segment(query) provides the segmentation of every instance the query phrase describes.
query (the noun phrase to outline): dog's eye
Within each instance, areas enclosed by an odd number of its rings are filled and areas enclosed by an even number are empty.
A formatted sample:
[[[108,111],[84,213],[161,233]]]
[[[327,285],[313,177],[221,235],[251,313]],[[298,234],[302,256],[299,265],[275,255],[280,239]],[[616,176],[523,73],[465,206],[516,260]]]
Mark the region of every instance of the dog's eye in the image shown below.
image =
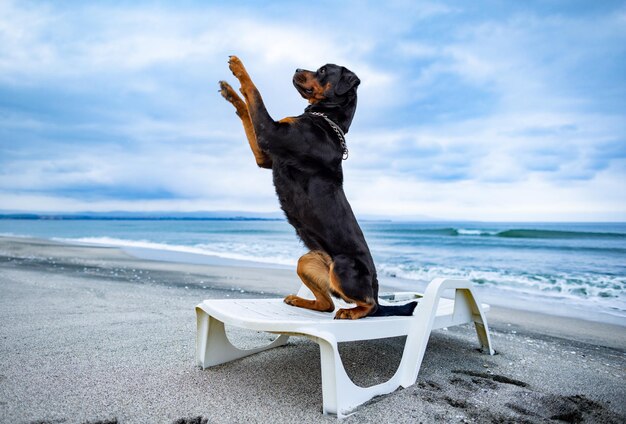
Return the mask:
[[[319,73],[322,75],[324,75],[326,71],[326,69],[327,68],[324,67],[320,68]]]

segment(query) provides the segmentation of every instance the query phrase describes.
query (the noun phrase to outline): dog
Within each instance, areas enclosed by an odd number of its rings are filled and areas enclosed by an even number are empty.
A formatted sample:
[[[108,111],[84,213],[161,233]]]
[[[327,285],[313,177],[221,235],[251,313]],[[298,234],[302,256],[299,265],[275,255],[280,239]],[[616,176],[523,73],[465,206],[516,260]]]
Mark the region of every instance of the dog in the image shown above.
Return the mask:
[[[226,81],[219,81],[221,95],[235,107],[236,114],[240,117],[252,152],[259,167],[272,170],[274,184],[282,210],[309,252],[298,259],[297,274],[314,295],[315,301],[289,294],[283,301],[289,305],[325,312],[334,312],[333,297],[340,298],[356,307],[338,309],[334,319],[356,319],[371,316],[412,315],[416,302],[391,306],[379,304],[377,273],[368,245],[343,190],[342,159],[348,158],[344,135],[348,132],[356,109],[359,78],[347,68],[332,64],[324,65],[316,71],[297,69],[293,77],[293,84],[300,95],[310,103],[302,115],[274,121],[267,111],[260,94],[239,58],[231,55],[228,62],[231,71],[241,84],[242,99]]]

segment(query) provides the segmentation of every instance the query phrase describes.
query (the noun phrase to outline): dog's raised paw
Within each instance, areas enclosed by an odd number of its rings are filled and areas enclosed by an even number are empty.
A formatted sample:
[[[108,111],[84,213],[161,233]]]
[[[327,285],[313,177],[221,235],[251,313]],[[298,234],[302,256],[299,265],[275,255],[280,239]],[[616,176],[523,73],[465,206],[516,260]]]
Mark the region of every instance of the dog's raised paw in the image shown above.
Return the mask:
[[[234,90],[233,89],[226,81],[219,81],[220,90],[219,91],[220,93],[227,101],[232,102],[234,98],[233,97]]]
[[[243,117],[246,113],[246,107],[245,103],[233,88],[228,83],[224,81],[219,82],[220,87],[219,91],[223,98],[235,106],[237,116]]]
[[[240,59],[236,56],[230,56],[229,58],[228,65],[229,63],[229,68],[235,77],[239,78],[243,77],[246,73],[245,66],[244,68],[243,64]]]

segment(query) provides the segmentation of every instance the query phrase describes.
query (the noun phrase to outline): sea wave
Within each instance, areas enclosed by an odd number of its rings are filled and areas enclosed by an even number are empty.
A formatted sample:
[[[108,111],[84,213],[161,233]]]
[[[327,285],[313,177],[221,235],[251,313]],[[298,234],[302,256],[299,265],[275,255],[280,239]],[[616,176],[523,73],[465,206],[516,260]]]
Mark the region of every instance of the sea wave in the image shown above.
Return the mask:
[[[408,234],[415,234],[447,236],[471,236],[534,239],[607,239],[626,240],[626,234],[622,233],[606,232],[573,231],[557,230],[529,229],[511,229],[499,231],[487,229],[473,229],[449,227],[445,228],[417,229],[396,229],[388,232],[402,232]]]
[[[525,294],[535,294],[539,293],[545,298],[566,298],[599,302],[626,311],[626,302],[623,297],[626,292],[626,277],[622,276],[590,274],[527,274],[502,270],[448,268],[440,266],[427,266],[415,267],[399,265],[383,264],[378,265],[379,274],[390,277],[425,282],[437,277],[470,279],[475,285],[496,287],[501,290],[509,290]]]
[[[227,243],[206,245],[208,244],[199,244],[191,246],[152,242],[147,240],[132,240],[107,237],[84,237],[80,238],[53,238],[53,240],[70,243],[81,243],[93,245],[97,245],[117,247],[127,247],[196,254],[242,261],[282,265],[296,265],[296,260],[290,255],[266,255],[258,254],[262,251],[273,251],[265,245],[256,246],[248,244],[239,244]]]
[[[457,235],[482,236],[493,236],[498,234],[498,232],[497,231],[493,231],[476,229],[458,229],[457,231],[456,229]]]
[[[518,229],[513,229],[499,232],[495,235],[499,237],[514,238],[532,238],[555,239],[587,239],[591,238],[600,239],[626,239],[626,234],[621,233],[599,232],[570,231],[552,230],[519,229]]]

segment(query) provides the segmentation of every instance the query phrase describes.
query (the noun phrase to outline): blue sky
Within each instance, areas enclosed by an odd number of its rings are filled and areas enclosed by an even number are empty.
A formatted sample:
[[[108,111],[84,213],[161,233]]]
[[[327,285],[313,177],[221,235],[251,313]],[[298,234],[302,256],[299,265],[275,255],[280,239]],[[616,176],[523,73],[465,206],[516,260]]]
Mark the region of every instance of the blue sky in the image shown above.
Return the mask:
[[[0,1],[0,209],[32,211],[180,211],[221,210],[278,211],[269,171],[257,169],[235,112],[217,93],[217,81],[224,78],[235,84],[226,64],[228,54],[237,54],[245,62],[274,119],[300,114],[306,105],[290,83],[295,68],[314,69],[327,62],[345,65],[360,76],[359,105],[347,140],[351,156],[344,164],[346,194],[358,215],[427,216],[446,219],[497,220],[626,220],[626,3],[609,1],[341,2],[122,2],[58,2]]]

